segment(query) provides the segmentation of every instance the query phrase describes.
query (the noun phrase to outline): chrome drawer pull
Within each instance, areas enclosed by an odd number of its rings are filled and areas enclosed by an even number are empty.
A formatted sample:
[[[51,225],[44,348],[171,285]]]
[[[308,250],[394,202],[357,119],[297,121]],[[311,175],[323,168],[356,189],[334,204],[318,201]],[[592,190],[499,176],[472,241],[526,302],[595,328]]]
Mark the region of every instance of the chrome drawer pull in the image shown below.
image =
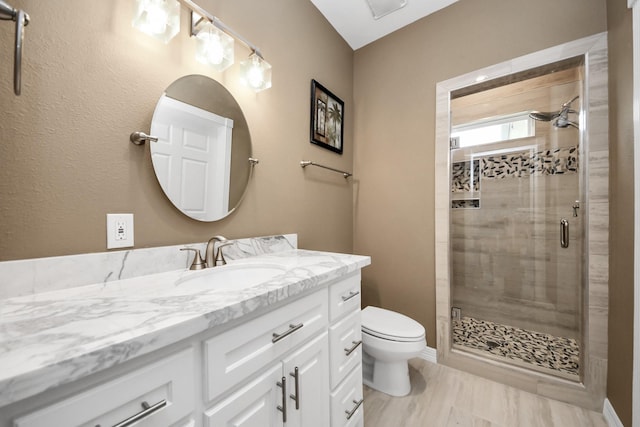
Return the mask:
[[[362,404],[364,401],[364,399],[360,399],[360,401],[354,400],[353,401],[354,404],[356,405],[351,411],[345,410],[345,412],[347,415],[347,420],[349,420],[355,413]]]
[[[286,402],[287,404],[286,393],[286,378],[282,376],[281,382],[277,382],[277,386],[282,388],[282,406],[277,406],[277,409],[282,412],[282,419],[283,423],[287,423],[287,409]]]
[[[290,324],[289,327],[290,329],[285,332],[281,334],[273,333],[272,343],[275,343],[289,335],[298,330],[304,326],[303,323],[300,323],[297,325]]]
[[[345,302],[360,294],[360,292],[358,291],[352,291],[346,296],[342,296],[343,303],[344,302]]]
[[[294,379],[295,395],[293,394],[290,395],[290,398],[294,400],[296,406],[296,410],[299,410],[300,405],[299,402],[300,402],[299,397],[299,368],[295,366],[294,373],[290,373],[290,374]]]
[[[352,341],[353,345],[352,347],[348,349],[346,348],[343,350],[346,352],[346,356],[349,356],[352,352],[356,350],[358,346],[359,346],[362,344],[362,340],[358,341]]]
[[[146,401],[142,401],[141,405],[143,409],[142,411],[114,425],[113,427],[126,427],[131,425],[145,418],[160,409],[167,405],[167,401],[164,399],[153,405],[149,405]]]

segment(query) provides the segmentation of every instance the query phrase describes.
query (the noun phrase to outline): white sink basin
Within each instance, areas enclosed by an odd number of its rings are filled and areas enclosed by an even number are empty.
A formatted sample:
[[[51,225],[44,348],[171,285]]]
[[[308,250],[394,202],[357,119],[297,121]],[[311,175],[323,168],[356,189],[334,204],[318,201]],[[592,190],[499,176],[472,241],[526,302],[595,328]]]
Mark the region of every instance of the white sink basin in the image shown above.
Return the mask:
[[[176,285],[182,288],[196,288],[205,290],[210,289],[240,290],[256,286],[284,273],[287,269],[279,265],[266,264],[242,264],[238,265],[229,265],[210,268],[200,271],[187,272],[189,273],[176,281]]]

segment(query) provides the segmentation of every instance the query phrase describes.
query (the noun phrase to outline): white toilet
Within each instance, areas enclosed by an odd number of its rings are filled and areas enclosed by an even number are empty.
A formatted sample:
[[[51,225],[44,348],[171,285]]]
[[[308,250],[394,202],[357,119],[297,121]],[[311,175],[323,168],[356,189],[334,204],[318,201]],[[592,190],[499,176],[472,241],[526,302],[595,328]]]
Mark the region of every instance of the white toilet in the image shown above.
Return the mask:
[[[362,310],[361,320],[363,351],[363,380],[364,384],[374,389],[393,396],[404,396],[410,393],[411,389],[408,368],[408,360],[419,355],[426,346],[425,328],[414,320],[402,314],[376,307],[368,306]]]

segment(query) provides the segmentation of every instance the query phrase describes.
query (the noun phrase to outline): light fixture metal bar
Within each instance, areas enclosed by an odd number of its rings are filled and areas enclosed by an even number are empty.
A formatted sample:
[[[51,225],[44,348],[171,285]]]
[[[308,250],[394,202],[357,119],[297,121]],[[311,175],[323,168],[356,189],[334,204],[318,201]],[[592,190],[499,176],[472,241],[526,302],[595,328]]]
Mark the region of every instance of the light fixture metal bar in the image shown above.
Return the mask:
[[[195,3],[191,0],[177,0],[183,5],[192,11],[192,35],[200,20],[194,18],[193,14],[196,14],[210,22],[216,27],[233,37],[245,45],[252,51],[256,53],[260,58],[264,59],[258,47],[249,41],[218,18],[207,11]]]

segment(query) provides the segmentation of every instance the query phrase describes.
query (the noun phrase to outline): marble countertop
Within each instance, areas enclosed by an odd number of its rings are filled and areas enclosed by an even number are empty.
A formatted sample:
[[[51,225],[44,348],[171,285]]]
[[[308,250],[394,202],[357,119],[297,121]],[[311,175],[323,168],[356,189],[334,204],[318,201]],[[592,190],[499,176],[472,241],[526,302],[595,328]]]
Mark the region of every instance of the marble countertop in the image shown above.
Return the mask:
[[[278,266],[282,273],[258,285],[243,289],[218,289],[205,286],[186,286],[181,282],[184,278],[202,272],[180,270],[20,297],[0,300],[0,407],[37,394],[48,389],[73,381],[166,346],[198,333],[239,318],[315,288],[320,288],[332,280],[360,269],[370,264],[370,258],[365,256],[298,250],[293,250],[232,261],[228,265],[259,264]]]

